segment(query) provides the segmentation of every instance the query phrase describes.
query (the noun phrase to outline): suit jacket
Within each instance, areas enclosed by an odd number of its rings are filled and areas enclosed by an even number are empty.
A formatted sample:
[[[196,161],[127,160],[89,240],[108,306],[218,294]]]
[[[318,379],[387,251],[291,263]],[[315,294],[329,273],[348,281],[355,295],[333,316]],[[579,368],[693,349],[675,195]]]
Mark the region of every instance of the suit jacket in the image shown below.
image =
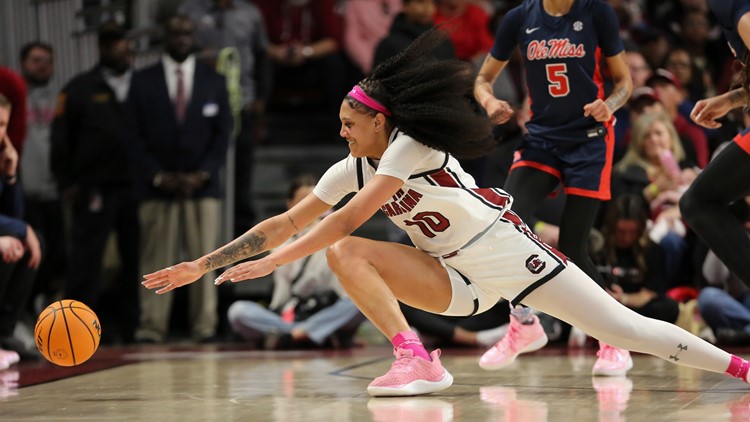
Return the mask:
[[[184,121],[180,124],[176,116],[174,107],[169,95],[162,61],[136,72],[132,79],[126,115],[126,139],[130,144],[130,151],[137,171],[138,193],[145,199],[170,199],[171,197],[153,187],[154,176],[161,171],[189,172],[206,171],[211,176],[205,186],[195,193],[195,197],[221,197],[221,187],[219,172],[225,163],[232,123],[227,91],[224,77],[200,62],[196,62],[192,92],[185,113]]]

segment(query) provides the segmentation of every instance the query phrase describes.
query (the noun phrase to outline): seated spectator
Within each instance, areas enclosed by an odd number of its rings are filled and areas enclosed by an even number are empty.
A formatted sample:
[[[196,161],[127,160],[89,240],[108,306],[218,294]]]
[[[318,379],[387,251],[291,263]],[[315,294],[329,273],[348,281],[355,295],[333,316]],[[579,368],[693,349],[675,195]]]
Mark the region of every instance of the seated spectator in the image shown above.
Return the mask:
[[[344,18],[344,49],[348,57],[356,67],[361,75],[368,75],[372,69],[375,50],[379,42],[387,35],[395,17],[400,13],[402,6],[402,0],[346,0]],[[404,0],[405,5],[409,0]]]
[[[665,111],[670,118],[679,135],[688,138],[693,145],[696,155],[696,160],[695,164],[702,168],[708,163],[709,155],[708,141],[703,129],[692,122],[689,117],[694,105],[686,96],[683,92],[681,82],[670,72],[663,69],[657,69],[651,77],[647,80],[646,85],[654,89],[657,97],[664,107]]]
[[[402,51],[421,34],[433,27],[434,22],[435,6],[434,0],[404,0],[402,11],[395,18],[386,37],[379,42],[375,50],[372,62],[373,67]],[[434,50],[433,56],[438,59],[451,59],[455,58],[454,48],[450,42],[446,41]]]
[[[268,53],[273,63],[274,85],[271,98],[280,105],[322,105],[337,113],[341,100],[347,89],[343,57],[340,53],[342,45],[342,26],[341,17],[336,13],[334,0],[254,0],[267,23],[269,42]]]
[[[610,202],[605,214],[603,225],[601,229],[604,241],[602,249],[593,252],[592,257],[609,288],[610,294],[621,303],[642,315],[671,323],[677,320],[679,313],[679,303],[665,295],[670,285],[666,272],[666,260],[665,253],[660,246],[649,239],[647,228],[648,218],[641,196],[633,194],[624,194]]]
[[[632,126],[632,122],[636,121],[640,115],[658,113],[667,114],[663,104],[660,101],[655,90],[647,86],[645,86],[634,89],[629,100],[627,109],[628,113],[627,126],[625,130],[623,147],[626,150],[630,141]],[[688,137],[681,135],[678,130],[678,136],[683,150],[685,154],[685,162],[696,166],[697,160],[694,144]],[[625,151],[621,151],[617,161],[621,158]],[[616,125],[620,125],[620,120]]]
[[[336,347],[351,347],[354,333],[365,318],[346,294],[328,265],[324,249],[306,258],[278,268],[273,274],[274,286],[272,299],[268,309],[253,301],[237,301],[229,307],[228,318],[234,332],[247,341],[258,343],[265,341],[266,348],[279,349],[297,348],[311,343],[317,346],[323,346],[327,342]],[[316,183],[315,177],[305,175],[292,180],[287,193],[287,207],[290,208],[310,194]],[[287,240],[285,244],[290,243],[311,229],[314,224]]]
[[[445,24],[449,32],[449,36],[455,48],[457,58],[475,63],[481,63],[494,44],[493,34],[489,33],[489,16],[482,8],[467,0],[437,0],[437,12],[435,16],[435,24]]]
[[[0,370],[5,369],[22,359],[36,359],[39,355],[36,349],[29,349],[13,335],[16,324],[26,306],[31,294],[36,273],[42,258],[40,242],[34,230],[22,220],[23,204],[21,188],[18,182],[17,171],[19,156],[6,131],[11,113],[11,104],[7,98],[0,93]]]
[[[687,99],[693,104],[702,99],[715,96],[716,92],[714,88],[710,73],[704,69],[699,68],[695,63],[687,50],[682,47],[675,47],[669,53],[665,65],[666,70],[672,73],[678,80]]]
[[[641,115],[634,123],[631,141],[624,157],[614,168],[612,178],[613,200],[626,193],[636,194],[644,200],[654,224],[649,233],[650,237],[668,251],[668,277],[674,281],[680,272],[683,260],[689,246],[685,238],[686,228],[682,222],[678,204],[679,198],[696,176],[696,171],[683,160],[685,156],[675,129],[667,115],[659,113]]]

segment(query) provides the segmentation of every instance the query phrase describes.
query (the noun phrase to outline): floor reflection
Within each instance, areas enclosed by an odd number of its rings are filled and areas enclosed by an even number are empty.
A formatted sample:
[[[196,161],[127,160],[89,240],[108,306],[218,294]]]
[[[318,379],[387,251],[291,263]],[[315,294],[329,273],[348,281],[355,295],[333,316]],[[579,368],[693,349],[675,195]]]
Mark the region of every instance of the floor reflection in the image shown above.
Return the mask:
[[[374,422],[417,422],[421,421],[438,422],[448,422],[453,421],[453,405],[445,400],[426,397],[406,397],[404,398],[376,398],[370,399],[367,403],[367,408],[370,412]]]
[[[626,421],[623,413],[626,409],[633,387],[633,383],[630,379],[622,377],[592,377],[592,387],[596,390],[599,407],[599,422],[617,422]]]
[[[18,385],[20,376],[18,371],[14,369],[8,369],[0,371],[0,400],[4,400],[18,395]]]
[[[495,410],[500,413],[501,419],[510,422],[547,422],[548,418],[548,406],[545,402],[533,400],[526,400],[518,399],[516,390],[510,387],[494,386],[480,387],[480,399],[486,403],[492,404]]]

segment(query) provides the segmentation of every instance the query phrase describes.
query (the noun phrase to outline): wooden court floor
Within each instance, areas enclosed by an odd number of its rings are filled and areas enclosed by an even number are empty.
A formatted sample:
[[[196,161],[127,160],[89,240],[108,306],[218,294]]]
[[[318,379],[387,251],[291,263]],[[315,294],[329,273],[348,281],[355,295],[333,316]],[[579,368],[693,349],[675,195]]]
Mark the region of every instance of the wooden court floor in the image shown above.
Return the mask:
[[[0,372],[0,420],[17,421],[330,421],[434,422],[451,421],[517,421],[521,422],[584,421],[750,421],[750,386],[724,376],[676,366],[656,358],[640,355],[634,356],[635,366],[626,378],[592,378],[589,373],[595,358],[593,349],[572,352],[565,348],[549,347],[537,353],[522,356],[515,365],[502,371],[488,372],[477,367],[480,350],[444,350],[443,362],[456,379],[454,385],[442,393],[410,398],[372,398],[365,393],[368,382],[388,369],[392,359],[387,348],[373,347],[341,351],[268,352],[206,346],[199,349],[182,347],[101,348],[89,362],[74,368],[59,368],[46,363],[25,364]]]

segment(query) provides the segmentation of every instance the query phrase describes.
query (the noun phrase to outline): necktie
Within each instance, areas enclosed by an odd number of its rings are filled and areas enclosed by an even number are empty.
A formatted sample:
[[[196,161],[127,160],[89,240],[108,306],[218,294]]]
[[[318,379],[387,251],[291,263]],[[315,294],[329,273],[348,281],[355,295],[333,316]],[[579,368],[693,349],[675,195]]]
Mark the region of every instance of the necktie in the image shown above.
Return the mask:
[[[184,84],[183,73],[181,69],[177,67],[176,73],[177,77],[176,88],[175,100],[174,104],[175,108],[175,112],[178,122],[182,123],[184,119],[186,103],[185,105],[185,89]]]

